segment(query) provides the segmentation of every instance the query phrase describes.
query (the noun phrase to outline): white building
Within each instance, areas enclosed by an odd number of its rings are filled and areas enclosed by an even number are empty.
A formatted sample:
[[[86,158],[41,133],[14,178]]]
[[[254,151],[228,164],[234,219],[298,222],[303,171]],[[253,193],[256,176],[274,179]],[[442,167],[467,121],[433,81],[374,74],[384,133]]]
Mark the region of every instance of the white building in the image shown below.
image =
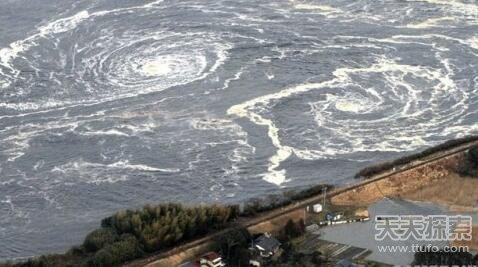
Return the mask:
[[[323,207],[322,204],[315,204],[313,205],[307,206],[307,212],[319,213],[323,211]]]

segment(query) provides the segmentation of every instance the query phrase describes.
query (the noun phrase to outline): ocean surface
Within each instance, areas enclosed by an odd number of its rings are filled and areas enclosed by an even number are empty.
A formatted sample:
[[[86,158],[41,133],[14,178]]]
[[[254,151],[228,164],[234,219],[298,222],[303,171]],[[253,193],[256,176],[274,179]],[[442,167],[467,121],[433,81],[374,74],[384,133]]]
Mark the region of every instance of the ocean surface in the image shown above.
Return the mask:
[[[69,246],[80,243],[86,233],[98,226],[100,219],[120,209],[140,207],[146,203],[174,201],[184,203],[237,202],[250,198],[320,183],[346,184],[354,182],[353,175],[358,168],[425,148],[452,138],[478,133],[478,0],[401,0],[248,1],[47,0],[1,0],[0,5],[0,259],[22,258],[45,253],[65,251]]]

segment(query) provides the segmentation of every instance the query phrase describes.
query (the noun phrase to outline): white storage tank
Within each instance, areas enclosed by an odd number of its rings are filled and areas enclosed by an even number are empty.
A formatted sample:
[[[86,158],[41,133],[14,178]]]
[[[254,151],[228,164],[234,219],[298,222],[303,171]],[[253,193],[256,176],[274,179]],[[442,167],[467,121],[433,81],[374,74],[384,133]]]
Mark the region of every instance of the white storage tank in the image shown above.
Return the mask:
[[[314,213],[318,213],[322,212],[323,208],[321,204],[314,204],[313,207],[313,211]]]

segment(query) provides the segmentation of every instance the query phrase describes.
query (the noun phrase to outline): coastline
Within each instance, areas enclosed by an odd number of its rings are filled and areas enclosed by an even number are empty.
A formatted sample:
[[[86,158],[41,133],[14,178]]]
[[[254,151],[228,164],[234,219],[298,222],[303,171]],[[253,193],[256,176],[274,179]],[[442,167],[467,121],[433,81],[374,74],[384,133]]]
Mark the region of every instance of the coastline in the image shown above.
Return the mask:
[[[390,170],[355,184],[333,189],[327,194],[333,204],[338,206],[343,205],[359,205],[361,206],[373,204],[385,197],[390,198],[406,198],[406,192],[416,192],[427,185],[430,181],[434,182],[438,182],[446,176],[432,167],[437,166],[445,165],[462,156],[471,147],[478,144],[476,140],[467,143],[431,154],[424,159],[419,159],[407,165],[395,170]],[[292,203],[261,212],[249,218],[245,217],[239,218],[238,223],[242,226],[248,228],[254,227],[274,220],[283,217],[289,219],[288,215],[298,211],[303,211],[307,206],[322,202],[324,195],[318,191],[312,191],[313,196],[307,196],[306,198],[292,201]],[[229,230],[230,228],[223,229],[184,243],[171,249],[157,253],[153,253],[145,258],[137,259],[123,265],[126,266],[162,266],[153,264],[161,259],[168,257],[174,257],[182,253],[187,250],[202,246],[208,247],[208,243],[216,236]],[[418,177],[416,174],[425,173],[430,170],[434,170],[435,176]],[[282,226],[286,221],[281,218],[279,223],[270,225],[271,228]],[[415,176],[406,174],[415,173]],[[465,206],[467,209],[471,206]]]

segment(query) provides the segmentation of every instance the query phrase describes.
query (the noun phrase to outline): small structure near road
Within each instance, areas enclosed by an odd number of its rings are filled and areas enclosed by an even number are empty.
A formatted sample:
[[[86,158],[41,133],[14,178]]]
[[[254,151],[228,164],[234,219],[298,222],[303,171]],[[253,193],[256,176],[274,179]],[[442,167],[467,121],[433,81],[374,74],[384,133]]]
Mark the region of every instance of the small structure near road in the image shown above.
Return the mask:
[[[338,213],[328,212],[326,215],[326,220],[329,221],[337,221],[341,219],[342,219],[343,215],[342,213]]]
[[[323,211],[323,207],[322,204],[313,204],[315,205],[310,205],[306,207],[307,212],[315,213],[319,213]]]

